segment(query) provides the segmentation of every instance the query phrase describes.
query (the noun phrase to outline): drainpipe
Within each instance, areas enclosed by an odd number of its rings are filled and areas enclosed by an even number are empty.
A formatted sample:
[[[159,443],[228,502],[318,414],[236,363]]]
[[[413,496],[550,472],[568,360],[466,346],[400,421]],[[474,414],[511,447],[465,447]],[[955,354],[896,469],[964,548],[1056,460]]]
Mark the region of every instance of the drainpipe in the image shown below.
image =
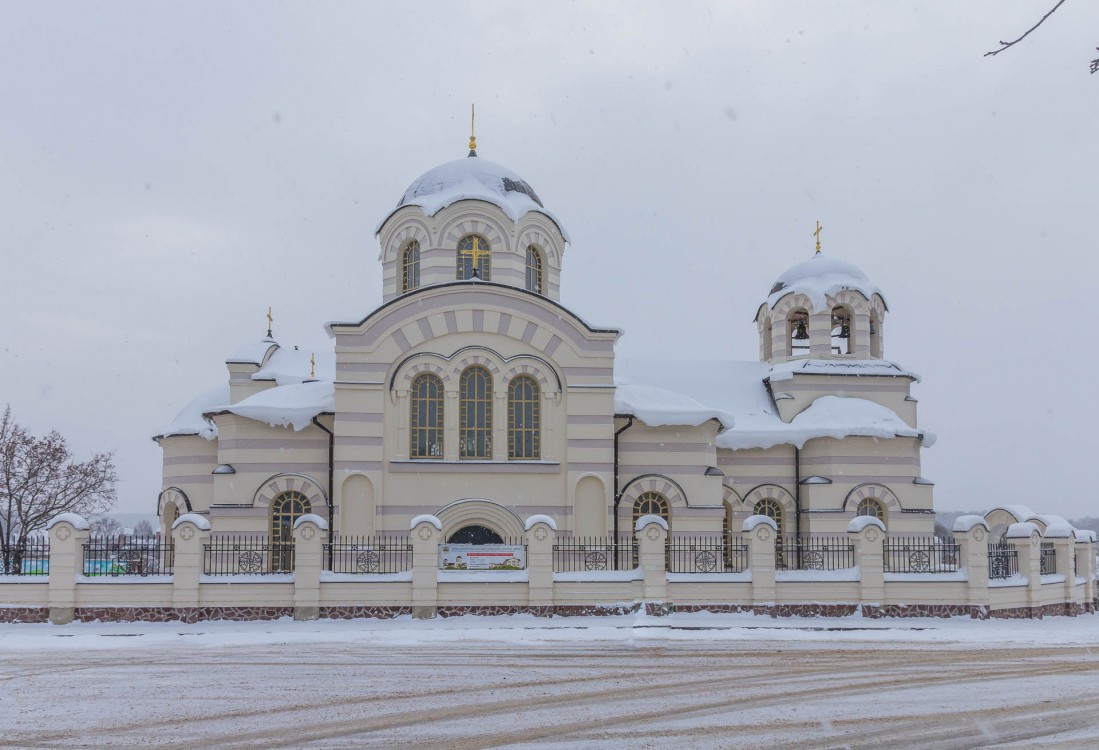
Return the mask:
[[[613,520],[615,556],[615,568],[619,570],[619,551],[618,546],[619,530],[619,508],[624,492],[619,490],[619,435],[633,425],[635,418],[631,415],[614,415],[618,417],[626,417],[629,421],[614,433],[613,454],[614,461],[613,470],[614,491]]]
[[[800,456],[800,449],[795,446],[795,459],[794,463],[795,473],[795,525],[796,545],[798,561],[798,569],[802,569],[802,560],[801,529],[800,525],[802,512],[801,499]]]
[[[329,550],[328,559],[329,570],[331,570],[333,554],[332,545],[334,541],[334,501],[333,486],[334,482],[333,478],[334,472],[334,432],[326,427],[318,421],[319,414],[312,419],[312,423],[329,435],[328,460],[328,539]]]

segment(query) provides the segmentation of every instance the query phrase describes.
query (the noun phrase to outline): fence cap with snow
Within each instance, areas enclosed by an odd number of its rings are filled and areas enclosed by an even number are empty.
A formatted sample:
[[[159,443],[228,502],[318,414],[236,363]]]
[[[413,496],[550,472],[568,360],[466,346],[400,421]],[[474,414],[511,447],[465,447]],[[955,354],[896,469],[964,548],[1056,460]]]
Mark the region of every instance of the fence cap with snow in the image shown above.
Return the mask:
[[[556,522],[549,516],[541,514],[535,514],[526,519],[524,526],[525,530],[528,531],[535,525],[539,523],[543,523],[550,527],[551,530],[557,531]]]
[[[987,533],[990,529],[989,525],[983,516],[970,514],[960,516],[955,519],[952,529],[954,532],[965,533],[972,531],[972,529],[978,526],[983,526]]]
[[[1097,536],[1095,531],[1088,529],[1074,529],[1074,533],[1076,541],[1085,541],[1095,543]]]
[[[878,518],[871,516],[860,516],[851,520],[847,528],[848,533],[861,533],[867,526],[875,526],[884,532],[886,529],[885,524]]]
[[[1029,538],[1036,533],[1040,534],[1040,530],[1036,524],[1029,522],[1021,522],[1010,525],[1005,535],[1006,538]]]
[[[308,514],[303,514],[294,521],[293,528],[296,529],[304,523],[312,523],[322,530],[326,530],[329,528],[327,520],[320,516],[315,514],[310,513]]]
[[[434,526],[437,530],[442,531],[442,523],[436,516],[428,514],[422,514],[411,519],[410,525],[410,529],[413,529],[423,523],[428,523]]]
[[[777,533],[778,529],[777,521],[765,515],[753,515],[744,520],[742,527],[742,532],[751,532],[758,526],[763,524],[768,525]]]
[[[1073,535],[1074,527],[1067,522],[1048,523],[1043,534],[1044,538],[1071,538]]]
[[[198,514],[192,513],[183,514],[172,523],[171,530],[175,529],[184,523],[191,523],[196,526],[199,530],[208,531],[212,528],[208,518]]]
[[[46,527],[47,531],[57,524],[63,522],[68,523],[78,530],[90,530],[90,523],[82,516],[75,513],[66,512],[54,516],[48,523]]]
[[[661,526],[666,532],[669,528],[667,522],[659,516],[650,514],[639,517],[635,525],[635,531],[640,531],[647,526],[654,524]]]

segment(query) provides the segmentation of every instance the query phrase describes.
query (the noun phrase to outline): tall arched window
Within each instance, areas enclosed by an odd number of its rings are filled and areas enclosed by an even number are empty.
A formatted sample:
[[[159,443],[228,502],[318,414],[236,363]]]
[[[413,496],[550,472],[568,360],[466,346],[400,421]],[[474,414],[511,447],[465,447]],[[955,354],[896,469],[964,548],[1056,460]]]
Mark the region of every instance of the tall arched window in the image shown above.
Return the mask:
[[[478,278],[483,281],[491,281],[491,256],[490,247],[487,241],[479,235],[467,235],[458,242],[456,255],[457,259],[456,277],[459,281],[472,278],[474,269],[476,269]]]
[[[539,294],[543,294],[543,262],[541,252],[533,245],[527,247],[526,256],[526,289]]]
[[[882,505],[878,500],[871,498],[865,498],[858,503],[856,514],[858,517],[864,516],[868,516],[884,521],[885,517],[884,509]]]
[[[444,394],[442,381],[436,375],[425,373],[415,377],[410,390],[410,457],[414,459],[443,459],[443,412]]]
[[[852,329],[852,317],[850,312],[846,307],[837,306],[832,309],[831,320],[831,344],[832,352],[838,354],[849,354],[854,352]]]
[[[418,288],[420,283],[420,247],[418,241],[413,240],[405,248],[402,255],[402,292],[407,292]]]
[[[773,498],[765,498],[756,503],[753,512],[754,515],[764,515],[774,520],[777,526],[777,541],[781,543],[781,538],[783,531],[783,517],[784,513],[781,504]]]
[[[516,377],[510,382],[508,390],[508,445],[509,459],[540,459],[540,388],[533,378],[524,375]]]
[[[459,387],[459,458],[464,459],[492,459],[492,408],[493,388],[492,377],[488,370],[479,366],[473,366],[466,369],[462,374]]]
[[[643,516],[648,515],[655,515],[669,522],[669,508],[667,499],[661,493],[653,491],[641,493],[634,505],[632,517],[632,528],[636,528],[637,521]]]
[[[311,504],[304,494],[296,491],[287,491],[276,497],[272,504],[271,517],[269,568],[276,571],[287,571],[293,569],[293,524],[300,517],[311,512]]]

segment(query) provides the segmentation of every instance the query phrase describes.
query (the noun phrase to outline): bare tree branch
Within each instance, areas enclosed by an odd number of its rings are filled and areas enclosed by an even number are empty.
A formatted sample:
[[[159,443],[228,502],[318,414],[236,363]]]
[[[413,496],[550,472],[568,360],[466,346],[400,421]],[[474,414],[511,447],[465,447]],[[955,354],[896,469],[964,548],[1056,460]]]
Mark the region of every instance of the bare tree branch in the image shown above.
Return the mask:
[[[1066,1],[1064,0],[1059,0],[1054,7],[1041,18],[1037,23],[1018,38],[1013,41],[1009,42],[1000,41],[1001,47],[1002,48],[987,52],[984,56],[993,56],[1007,49],[1021,41],[1034,31]]]
[[[1090,64],[1090,73],[1095,74],[1099,69],[1099,58],[1092,60]],[[1096,47],[1097,51],[1099,51],[1099,47]]]

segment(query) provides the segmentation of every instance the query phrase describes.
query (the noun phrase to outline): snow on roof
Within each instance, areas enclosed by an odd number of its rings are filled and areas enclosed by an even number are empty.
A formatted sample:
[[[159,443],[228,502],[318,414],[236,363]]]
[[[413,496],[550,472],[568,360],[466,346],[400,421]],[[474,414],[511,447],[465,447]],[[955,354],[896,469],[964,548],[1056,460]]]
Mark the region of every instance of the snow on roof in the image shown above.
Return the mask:
[[[801,293],[808,297],[813,307],[817,311],[827,309],[828,305],[826,298],[848,289],[859,291],[869,300],[875,293],[881,295],[879,288],[871,282],[864,272],[852,263],[818,254],[809,259],[793,266],[779,276],[771,290],[767,303],[771,308],[783,297],[793,293]]]
[[[903,368],[897,364],[886,360],[843,360],[799,359],[777,364],[771,368],[770,378],[773,383],[792,379],[795,373],[816,374],[829,374],[863,376],[890,376],[911,378],[917,382],[921,382],[920,376]]]
[[[629,414],[637,417],[650,426],[684,425],[689,426],[698,426],[712,419],[718,420],[724,430],[732,427],[734,421],[732,415],[707,406],[685,395],[659,387],[630,382],[616,378],[615,412],[619,414]]]
[[[392,214],[404,206],[419,206],[427,215],[432,216],[453,203],[465,199],[483,200],[497,206],[515,222],[531,210],[541,213],[553,220],[567,241],[571,241],[560,221],[546,209],[530,185],[514,172],[496,163],[473,156],[442,164],[423,174],[410,185],[396,206],[377,226],[376,234]]]
[[[314,379],[330,379],[334,371],[334,354],[327,352],[317,354],[298,349],[280,348],[272,354],[270,358],[262,368],[251,376],[251,380],[275,380],[279,386],[299,383]],[[316,374],[311,377],[313,367],[311,360],[314,356],[316,360]]]
[[[230,398],[230,391],[228,383],[224,383],[201,393],[190,401],[177,415],[167,429],[161,434],[154,436],[154,439],[179,435],[197,435],[207,440],[212,440],[217,437],[218,431],[216,425],[203,415],[220,405],[228,402]]]
[[[334,411],[334,385],[332,381],[324,380],[278,386],[262,391],[231,405],[224,405],[208,411],[226,411],[274,426],[290,426],[299,431],[307,427],[316,416],[322,413]]]
[[[262,365],[267,357],[269,352],[273,347],[277,349],[279,346],[272,338],[268,337],[260,341],[242,345],[232,356],[226,359],[226,363],[238,363]]]

